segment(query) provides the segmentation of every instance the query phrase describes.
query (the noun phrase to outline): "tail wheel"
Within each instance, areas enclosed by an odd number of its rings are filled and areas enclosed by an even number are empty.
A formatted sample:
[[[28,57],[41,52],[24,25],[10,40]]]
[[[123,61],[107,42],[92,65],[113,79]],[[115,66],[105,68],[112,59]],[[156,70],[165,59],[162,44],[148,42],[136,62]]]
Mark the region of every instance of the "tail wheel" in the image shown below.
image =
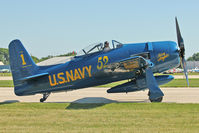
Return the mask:
[[[50,94],[51,93],[44,93],[43,96],[44,97],[40,99],[40,102],[44,102],[48,97]]]

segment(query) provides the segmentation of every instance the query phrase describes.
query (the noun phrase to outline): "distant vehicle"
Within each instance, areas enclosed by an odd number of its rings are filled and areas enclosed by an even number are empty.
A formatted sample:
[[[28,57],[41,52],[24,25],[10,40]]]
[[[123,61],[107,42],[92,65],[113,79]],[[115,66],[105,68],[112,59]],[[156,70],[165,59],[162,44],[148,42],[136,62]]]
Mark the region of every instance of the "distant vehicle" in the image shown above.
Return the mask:
[[[197,66],[196,68],[191,70],[193,72],[199,72],[199,68]]]
[[[185,70],[178,68],[175,68],[171,69],[162,73],[166,74],[170,74],[177,73],[181,73]]]
[[[170,75],[162,75],[154,76],[154,73],[160,73],[179,66],[181,61],[188,85],[188,76],[186,67],[184,42],[179,29],[178,23],[176,17],[176,26],[178,43],[171,41],[165,41],[151,42],[137,43],[125,44],[112,40],[113,49],[108,48],[108,43],[100,43],[93,46],[88,49],[82,49],[82,55],[78,55],[76,56],[66,63],[48,66],[40,66],[36,65],[22,44],[19,40],[13,40],[9,45],[9,51],[10,63],[14,84],[14,90],[16,95],[21,96],[39,94],[37,93],[43,94],[43,98],[40,99],[40,102],[44,102],[52,92],[57,92],[75,90],[89,87],[96,86],[118,81],[129,79],[129,82],[113,87],[107,90],[108,93],[123,93],[139,91],[149,89],[148,97],[151,102],[161,102],[164,95],[159,86],[160,85],[167,83],[173,79],[174,77]]]
[[[2,69],[1,68],[0,73],[9,73],[11,71],[8,69]]]

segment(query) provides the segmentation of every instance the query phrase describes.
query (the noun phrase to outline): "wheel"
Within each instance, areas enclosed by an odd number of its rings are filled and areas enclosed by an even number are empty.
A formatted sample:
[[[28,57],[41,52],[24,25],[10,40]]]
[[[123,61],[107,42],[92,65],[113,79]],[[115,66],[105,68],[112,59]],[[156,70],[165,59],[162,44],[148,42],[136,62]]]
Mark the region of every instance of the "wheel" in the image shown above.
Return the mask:
[[[153,99],[148,99],[152,102],[162,102],[163,98],[164,97],[160,97],[156,99],[151,100]]]
[[[45,101],[42,97],[40,100],[40,102],[44,102]]]

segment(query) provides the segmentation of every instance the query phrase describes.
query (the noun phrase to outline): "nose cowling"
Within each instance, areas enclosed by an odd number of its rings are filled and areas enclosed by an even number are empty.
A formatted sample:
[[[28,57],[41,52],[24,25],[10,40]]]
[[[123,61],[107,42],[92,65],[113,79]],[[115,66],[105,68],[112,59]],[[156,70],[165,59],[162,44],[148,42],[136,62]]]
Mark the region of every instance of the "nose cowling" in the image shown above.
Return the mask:
[[[167,67],[170,67],[167,69],[173,69],[171,68],[178,67],[180,64],[180,59],[178,45],[177,46],[176,42],[170,41],[168,43],[169,51],[168,52]]]
[[[177,42],[169,42],[169,48],[170,46],[169,52],[171,59],[172,61],[173,59],[173,65],[174,63],[173,67],[178,67],[180,64],[180,58],[178,46],[176,43]]]

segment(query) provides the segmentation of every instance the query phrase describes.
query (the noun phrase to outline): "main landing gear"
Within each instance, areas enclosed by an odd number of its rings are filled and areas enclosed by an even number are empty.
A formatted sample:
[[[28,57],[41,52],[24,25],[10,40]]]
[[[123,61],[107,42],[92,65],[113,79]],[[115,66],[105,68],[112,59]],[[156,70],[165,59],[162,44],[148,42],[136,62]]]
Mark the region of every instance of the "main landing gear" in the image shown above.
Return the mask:
[[[156,99],[149,99],[151,98],[148,99],[152,102],[162,102],[163,98],[163,97],[163,96]],[[149,90],[148,95],[150,97],[150,92]]]
[[[44,93],[43,96],[44,97],[40,99],[40,102],[44,102],[48,97],[50,94],[51,93]]]

